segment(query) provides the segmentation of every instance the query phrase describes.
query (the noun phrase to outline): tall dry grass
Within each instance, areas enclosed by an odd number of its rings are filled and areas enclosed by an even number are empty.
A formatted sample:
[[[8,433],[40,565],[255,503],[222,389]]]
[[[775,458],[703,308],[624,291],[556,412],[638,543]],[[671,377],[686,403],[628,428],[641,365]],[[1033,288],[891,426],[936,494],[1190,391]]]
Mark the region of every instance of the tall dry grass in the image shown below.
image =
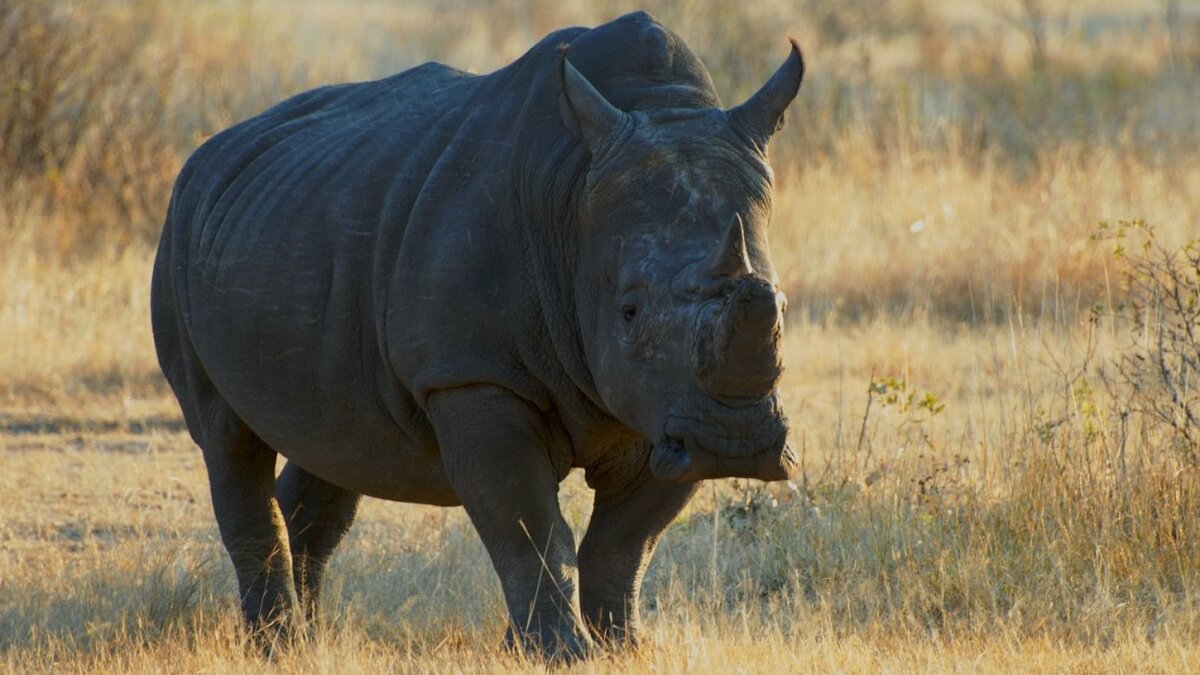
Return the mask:
[[[701,54],[727,104],[746,96],[777,64],[792,33],[807,47],[810,78],[772,150],[779,184],[771,235],[774,258],[791,301],[783,393],[805,469],[795,483],[766,487],[731,480],[708,486],[666,538],[647,579],[648,648],[593,661],[588,670],[1153,670],[1176,673],[1200,662],[1200,473],[1172,427],[1138,407],[1161,390],[1113,369],[1141,346],[1129,314],[1128,263],[1092,237],[1101,221],[1146,219],[1169,249],[1200,234],[1200,83],[1200,12],[1186,2],[951,2],[939,0],[720,3],[655,0],[643,4]],[[163,431],[178,413],[157,373],[148,326],[148,269],[170,184],[183,159],[200,140],[294,92],[322,83],[378,77],[432,58],[481,72],[507,63],[550,28],[598,22],[633,7],[629,2],[461,0],[448,6],[425,2],[204,2],[0,0],[0,492],[0,649],[7,670],[495,670],[544,668],[497,649],[504,613],[486,557],[461,512],[371,502],[334,564],[327,630],[269,666],[246,652],[233,607],[232,572],[218,544],[198,455],[184,434]],[[564,486],[563,505],[576,528],[587,521],[590,494],[575,475]]]

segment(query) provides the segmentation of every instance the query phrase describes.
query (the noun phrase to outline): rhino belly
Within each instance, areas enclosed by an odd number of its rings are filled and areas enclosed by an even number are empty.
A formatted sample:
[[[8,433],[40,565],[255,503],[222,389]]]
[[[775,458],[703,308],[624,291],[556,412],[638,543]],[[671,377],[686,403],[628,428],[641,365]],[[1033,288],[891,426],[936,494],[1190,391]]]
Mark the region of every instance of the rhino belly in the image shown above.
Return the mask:
[[[375,331],[375,313],[365,290],[371,282],[360,266],[327,253],[318,256],[319,246],[273,246],[274,255],[255,253],[252,246],[225,252],[220,265],[197,268],[191,285],[189,332],[204,370],[228,405],[257,435],[284,457],[327,481],[356,492],[385,499],[440,504],[458,503],[444,475],[432,429],[407,389],[391,370]]]

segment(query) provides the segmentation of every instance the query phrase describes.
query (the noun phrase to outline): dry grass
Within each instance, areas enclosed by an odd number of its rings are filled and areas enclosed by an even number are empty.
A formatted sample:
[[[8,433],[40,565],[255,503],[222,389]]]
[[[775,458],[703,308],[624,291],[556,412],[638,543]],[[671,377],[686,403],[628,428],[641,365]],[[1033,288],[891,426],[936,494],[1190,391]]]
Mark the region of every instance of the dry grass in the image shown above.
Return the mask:
[[[648,643],[636,653],[603,656],[578,667],[588,671],[1187,671],[1200,662],[1200,472],[1163,425],[1130,409],[1122,389],[1099,376],[1128,347],[1119,264],[1092,236],[1099,222],[1144,217],[1170,246],[1195,237],[1200,219],[1200,84],[1200,15],[1189,2],[951,2],[710,2],[647,2],[647,6],[702,54],[727,102],[746,94],[777,64],[785,31],[799,36],[809,50],[810,80],[774,150],[780,186],[772,235],[775,261],[792,301],[784,394],[806,470],[791,486],[724,481],[705,489],[667,536],[646,581]],[[0,119],[0,639],[3,667],[15,671],[215,671],[545,670],[497,648],[504,623],[500,595],[485,555],[462,512],[371,501],[335,561],[326,606],[333,626],[271,665],[249,655],[237,626],[232,571],[217,539],[199,455],[179,427],[177,409],[156,371],[148,321],[148,271],[166,192],[183,158],[200,139],[294,91],[323,82],[372,78],[432,57],[481,72],[505,63],[551,27],[601,21],[628,3],[464,1],[453,22],[424,2],[64,2],[0,0]],[[564,484],[563,506],[577,528],[587,522],[590,494],[575,474]],[[1177,6],[1181,18],[1164,23],[1166,6]]]

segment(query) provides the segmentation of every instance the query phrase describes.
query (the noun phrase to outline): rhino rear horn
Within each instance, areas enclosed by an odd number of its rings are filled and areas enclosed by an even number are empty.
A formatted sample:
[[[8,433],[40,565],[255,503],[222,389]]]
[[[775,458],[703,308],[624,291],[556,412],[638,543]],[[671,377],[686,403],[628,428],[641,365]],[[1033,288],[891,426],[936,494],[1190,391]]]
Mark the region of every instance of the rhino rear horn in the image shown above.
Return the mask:
[[[785,110],[797,94],[804,76],[805,66],[799,44],[793,39],[790,40],[792,49],[788,58],[760,90],[742,104],[733,108],[728,111],[733,123],[746,132],[760,148],[765,148],[772,135],[783,126]]]
[[[560,113],[567,129],[583,142],[593,156],[599,155],[626,122],[627,114],[607,101],[604,97],[567,59],[566,45],[560,47],[562,92],[560,100]]]

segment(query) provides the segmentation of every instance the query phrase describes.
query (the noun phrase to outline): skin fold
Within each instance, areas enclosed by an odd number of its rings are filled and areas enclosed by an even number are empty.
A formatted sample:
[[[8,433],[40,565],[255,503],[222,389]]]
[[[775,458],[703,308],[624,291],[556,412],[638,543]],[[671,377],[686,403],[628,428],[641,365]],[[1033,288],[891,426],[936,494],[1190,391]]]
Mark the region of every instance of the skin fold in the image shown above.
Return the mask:
[[[706,70],[680,39],[642,12],[600,26],[557,30],[508,67],[480,77],[430,63],[379,81],[326,87],[298,95],[213,137],[195,152],[180,173],[168,210],[152,279],[152,319],[159,360],[207,466],[217,523],[237,573],[243,612],[252,632],[268,641],[315,620],[320,585],[329,557],[351,524],[361,496],[465,508],[497,569],[510,615],[509,644],[555,657],[580,657],[600,642],[621,645],[637,641],[639,587],[656,542],[704,478],[784,479],[794,464],[778,394],[783,301],[767,250],[772,182],[765,151],[804,75],[798,47],[756,95],[737,107],[722,109]],[[557,486],[572,468],[582,468],[595,494],[595,511],[579,549],[558,507]],[[280,476],[273,474],[277,454],[288,460]]]

